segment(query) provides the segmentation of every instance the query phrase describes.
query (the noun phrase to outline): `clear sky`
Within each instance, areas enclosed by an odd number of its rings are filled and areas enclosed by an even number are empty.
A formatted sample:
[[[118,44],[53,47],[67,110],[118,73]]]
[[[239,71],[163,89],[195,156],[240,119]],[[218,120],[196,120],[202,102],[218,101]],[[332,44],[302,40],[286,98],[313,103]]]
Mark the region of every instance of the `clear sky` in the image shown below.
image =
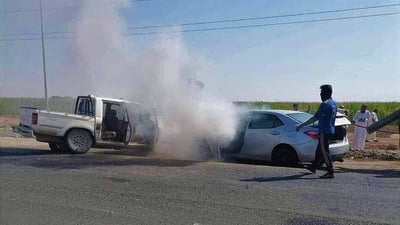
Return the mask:
[[[207,68],[200,68],[201,74],[197,77],[205,83],[205,90],[215,96],[229,100],[258,101],[319,101],[319,85],[328,83],[334,86],[334,98],[339,101],[400,101],[400,15],[385,16],[334,21],[212,31],[182,33],[182,41],[189,55],[201,60]],[[321,1],[317,0],[249,0],[150,0],[146,1],[132,1],[118,12],[127,27],[184,23],[292,14],[400,3],[400,1],[344,0]],[[20,34],[40,33],[40,14],[34,10],[39,8],[39,0],[0,0],[0,96],[29,96],[44,97],[41,40],[14,40],[19,39],[39,38],[39,35],[9,35]],[[75,67],[68,50],[72,38],[46,40],[46,55],[49,96],[62,95],[76,95],[70,89],[78,83],[69,83],[60,77],[65,75],[65,68]],[[84,19],[78,10],[83,1],[95,1],[91,0],[43,0],[45,33],[54,32],[73,31],[74,24]],[[269,19],[193,26],[182,26],[180,30],[288,22],[399,12],[400,6],[334,13]],[[124,36],[128,41],[133,39],[137,50],[149,48],[157,35]],[[46,37],[63,37],[74,34],[47,34]],[[130,30],[126,33],[153,31],[161,29]]]

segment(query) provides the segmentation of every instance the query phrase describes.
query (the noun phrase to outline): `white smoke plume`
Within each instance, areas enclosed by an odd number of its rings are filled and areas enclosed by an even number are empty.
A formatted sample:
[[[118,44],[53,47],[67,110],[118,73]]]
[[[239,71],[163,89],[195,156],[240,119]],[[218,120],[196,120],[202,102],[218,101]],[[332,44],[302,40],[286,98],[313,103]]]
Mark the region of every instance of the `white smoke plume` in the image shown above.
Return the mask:
[[[197,147],[205,140],[222,142],[229,140],[234,136],[236,125],[235,112],[233,104],[207,95],[198,81],[202,77],[195,68],[202,67],[187,51],[179,34],[160,36],[153,46],[145,51],[136,51],[133,38],[124,36],[127,26],[118,13],[121,8],[129,6],[130,1],[112,1],[104,0],[94,1],[88,0],[83,3],[80,21],[75,28],[77,34],[76,42],[71,49],[71,55],[74,59],[74,63],[68,72],[70,78],[77,81],[76,86],[82,94],[92,93],[96,95],[110,97],[123,97],[130,100],[144,103],[151,107],[155,107],[159,117],[160,129],[160,136],[156,151],[178,158],[191,159],[200,159],[201,155]]]

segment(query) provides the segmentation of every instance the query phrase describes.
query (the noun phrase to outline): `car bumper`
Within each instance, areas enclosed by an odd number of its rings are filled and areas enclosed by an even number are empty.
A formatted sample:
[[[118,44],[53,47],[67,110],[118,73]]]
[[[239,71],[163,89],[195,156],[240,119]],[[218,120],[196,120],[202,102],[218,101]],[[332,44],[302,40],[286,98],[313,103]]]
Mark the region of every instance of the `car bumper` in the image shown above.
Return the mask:
[[[345,154],[335,155],[332,156],[332,161],[336,161],[343,162],[344,156],[345,158],[346,152]]]
[[[314,161],[315,157],[315,153],[318,145],[318,141],[310,141],[303,144],[297,146],[296,150],[299,160],[300,163]],[[346,137],[342,142],[331,143],[329,146],[330,153],[333,161],[342,161],[345,156],[348,153],[349,149],[349,145],[348,140]]]
[[[347,138],[346,137],[343,141],[330,144],[329,147],[330,153],[332,157],[333,161],[334,160],[337,158],[343,158],[349,151],[349,143]]]

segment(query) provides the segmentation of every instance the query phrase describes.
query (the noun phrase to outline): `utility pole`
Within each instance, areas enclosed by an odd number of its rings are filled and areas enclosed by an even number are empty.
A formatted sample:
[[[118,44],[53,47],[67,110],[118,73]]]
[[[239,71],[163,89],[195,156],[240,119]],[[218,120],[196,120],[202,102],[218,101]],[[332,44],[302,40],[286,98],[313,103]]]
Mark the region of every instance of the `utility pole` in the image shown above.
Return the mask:
[[[45,109],[48,110],[49,110],[49,106],[47,90],[47,86],[46,71],[45,54],[44,36],[43,27],[43,21],[42,4],[42,0],[39,1],[40,5],[40,10],[41,28],[41,32],[42,50],[43,64],[44,80],[45,98]]]

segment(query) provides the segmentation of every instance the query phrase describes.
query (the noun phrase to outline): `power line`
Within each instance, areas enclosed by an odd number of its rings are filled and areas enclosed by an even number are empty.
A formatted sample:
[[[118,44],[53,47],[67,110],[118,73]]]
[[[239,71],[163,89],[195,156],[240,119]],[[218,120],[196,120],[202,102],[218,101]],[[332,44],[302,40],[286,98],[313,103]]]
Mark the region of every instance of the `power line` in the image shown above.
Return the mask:
[[[37,12],[40,10],[36,9],[29,9],[25,10],[20,10],[0,11],[1,14],[7,14],[22,13],[33,12]]]
[[[12,33],[0,35],[1,37],[14,36],[22,36],[37,35],[41,35],[41,34],[40,32],[37,32],[33,33]]]
[[[124,35],[146,35],[162,33],[176,33],[197,32],[209,31],[226,30],[239,29],[250,28],[263,27],[272,26],[287,25],[296,24],[309,23],[324,22],[340,20],[346,20],[362,18],[377,17],[383,16],[398,15],[400,14],[400,12],[394,12],[392,13],[373,14],[371,15],[353,16],[345,17],[329,18],[325,19],[305,20],[300,21],[284,22],[275,23],[261,24],[248,25],[236,26],[230,26],[220,27],[210,28],[194,29],[190,29],[178,31],[153,32],[146,32],[130,33]]]
[[[194,29],[190,29],[178,31],[153,32],[126,33],[123,35],[129,36],[148,35],[162,33],[176,33],[199,32],[209,31],[228,30],[238,29],[251,28],[264,27],[273,26],[279,26],[284,25],[301,24],[310,23],[325,22],[343,20],[347,20],[363,18],[380,17],[384,16],[388,16],[399,15],[400,12],[391,12],[393,13],[388,13],[374,14],[357,16],[341,17],[323,19],[307,20],[296,21],[286,22],[275,23],[261,24],[246,25],[238,26],[230,26],[210,28]],[[38,40],[41,38],[18,38],[16,39],[0,39],[0,42],[7,41],[32,40]],[[71,36],[67,37],[65,36],[63,37],[47,37],[44,39],[60,39],[73,38],[77,36]]]
[[[363,7],[352,8],[340,9],[324,11],[311,12],[307,12],[292,14],[279,15],[271,16],[256,17],[244,18],[233,19],[221,20],[209,21],[195,22],[178,24],[174,25],[170,24],[166,25],[153,25],[149,26],[129,27],[126,29],[140,29],[157,28],[177,26],[201,25],[208,24],[212,24],[232,22],[246,21],[257,20],[277,18],[290,17],[310,15],[333,13],[361,10],[381,8],[397,6],[400,6],[400,4],[388,4],[386,5],[379,5]],[[0,35],[1,37],[10,36],[36,35],[38,35],[41,33],[19,33],[17,34],[6,34]],[[46,32],[46,34],[67,34],[73,32],[66,31],[64,32]],[[151,0],[134,0],[137,1],[153,1]],[[155,32],[142,32],[145,33],[157,33]],[[203,28],[206,29],[214,29],[212,28]]]
[[[33,37],[31,38],[21,38],[5,39],[0,39],[0,42],[9,41],[17,41],[34,40],[41,40],[41,38],[39,37]],[[76,38],[76,36],[63,36],[61,37],[46,37],[43,39],[47,40],[64,39]]]
[[[41,38],[17,38],[13,39],[1,39],[0,42],[6,42],[21,41],[36,40],[41,40]],[[45,39],[47,39],[46,37]]]
[[[0,35],[0,37],[17,36],[24,36],[37,35],[41,35],[41,33],[39,32],[35,32],[33,33],[16,33],[4,34]],[[44,34],[52,35],[55,34],[73,34],[73,32],[69,31],[55,31],[51,32],[45,32]]]
[[[0,14],[9,14],[26,13],[40,13],[40,9],[25,9],[21,10],[16,10],[0,11]],[[49,8],[43,10],[43,12],[50,11],[55,11],[67,9],[75,9],[79,7],[77,6],[64,6],[66,7]]]
[[[30,12],[39,13],[40,11],[40,9],[22,9],[20,10],[10,10],[0,11],[0,14],[9,14],[26,13],[32,13]],[[52,11],[68,9],[75,9],[80,7],[78,6],[67,6],[63,7],[51,8],[44,9],[44,13],[46,11]],[[145,2],[152,1],[154,0],[130,0],[130,2]]]
[[[209,24],[224,23],[233,22],[248,21],[255,20],[259,20],[276,18],[291,17],[309,15],[325,14],[330,13],[344,12],[351,11],[362,10],[371,9],[384,8],[389,7],[400,6],[400,4],[389,4],[385,5],[380,5],[364,7],[352,8],[323,11],[311,12],[306,12],[293,14],[277,15],[271,16],[253,17],[243,18],[233,19],[219,20],[207,21],[193,22],[178,24],[153,25],[145,26],[130,27],[126,29],[138,29],[159,28],[165,27],[182,26],[200,25]]]

